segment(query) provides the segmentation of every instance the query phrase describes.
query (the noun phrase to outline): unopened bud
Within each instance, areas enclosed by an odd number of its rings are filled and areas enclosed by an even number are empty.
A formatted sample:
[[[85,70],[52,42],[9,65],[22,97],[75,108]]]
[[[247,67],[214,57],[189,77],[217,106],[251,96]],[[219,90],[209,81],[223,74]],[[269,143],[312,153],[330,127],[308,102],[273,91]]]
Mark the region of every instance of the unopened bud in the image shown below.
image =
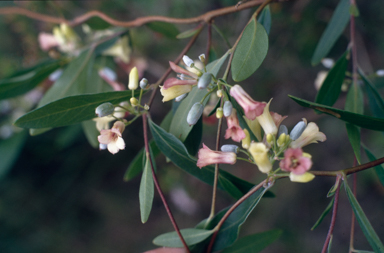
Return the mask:
[[[131,97],[130,100],[130,102],[133,107],[138,106],[139,102],[138,101],[135,97]]]
[[[203,112],[204,107],[200,102],[196,102],[191,108],[188,114],[187,118],[187,122],[191,127],[191,125],[195,125],[201,116]]]
[[[267,133],[266,139],[269,144],[272,144],[273,142],[273,135],[269,133],[268,135]]]
[[[141,89],[146,89],[148,86],[148,80],[145,78],[141,78],[143,79],[139,82],[141,83],[139,84]]]
[[[175,98],[175,101],[178,102],[182,101],[186,96],[187,98],[188,93],[184,93],[186,94],[183,94]]]
[[[284,133],[285,134],[287,135],[288,134],[288,130],[286,126],[285,125],[281,125],[279,126],[278,135],[277,134],[278,138],[280,135]]]
[[[293,182],[308,183],[306,182],[312,181],[315,177],[312,173],[306,172],[305,173],[301,175],[297,175],[291,172],[289,176],[290,180]]]
[[[217,97],[221,98],[223,96],[223,92],[220,88],[220,90],[217,90],[216,95],[217,93]]]
[[[251,141],[250,135],[248,130],[247,129],[243,129],[243,133],[244,132],[246,137],[243,139],[242,140],[242,146],[244,149],[248,149],[250,147]]]
[[[279,147],[281,147],[285,145],[286,143],[286,139],[287,135],[284,133],[280,134],[280,135],[277,141],[278,148]]]
[[[205,59],[205,54],[201,54],[200,56],[199,54],[199,59],[203,64],[205,62],[206,58]]]
[[[115,108],[114,105],[108,102],[100,105],[96,108],[95,112],[98,117],[104,117],[112,114],[113,113]]]
[[[131,69],[129,76],[129,80],[128,89],[131,90],[135,90],[137,89],[139,84],[139,80],[138,80],[139,78],[138,69],[135,67]]]
[[[150,109],[149,105],[145,104],[144,107],[145,110],[149,110]]]
[[[223,117],[223,110],[220,106],[218,109],[217,107],[216,114],[216,118],[220,119],[221,118]]]
[[[333,67],[334,65],[334,60],[330,58],[323,58],[321,61],[321,62],[323,65],[325,67],[329,69]]]
[[[376,75],[379,77],[383,77],[384,75],[384,69],[380,69],[376,71]]]
[[[211,83],[212,77],[211,73],[207,73],[209,72],[205,73],[199,78],[198,83],[197,85],[199,89],[203,89],[207,88],[210,83]]]
[[[231,102],[230,101],[226,101],[224,104],[223,108],[223,112],[225,117],[229,117],[231,115],[233,107]]]
[[[191,67],[195,66],[194,65],[194,61],[186,55],[184,55],[183,58],[183,60],[186,66]]]
[[[224,152],[231,152],[238,153],[239,151],[239,147],[237,145],[227,144],[226,145],[222,145],[221,147],[221,151]]]
[[[103,150],[107,149],[107,144],[101,144],[100,142],[99,146],[99,150]]]
[[[297,123],[292,130],[290,134],[290,137],[293,141],[299,138],[304,131],[306,127],[306,122],[302,121],[301,121]]]

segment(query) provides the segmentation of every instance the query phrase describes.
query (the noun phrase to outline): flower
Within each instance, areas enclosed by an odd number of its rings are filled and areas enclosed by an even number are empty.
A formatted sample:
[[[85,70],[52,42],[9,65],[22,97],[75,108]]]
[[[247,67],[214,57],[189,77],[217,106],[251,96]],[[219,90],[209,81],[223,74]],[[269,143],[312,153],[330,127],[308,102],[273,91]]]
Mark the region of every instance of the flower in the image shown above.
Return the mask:
[[[139,75],[137,67],[136,66],[132,68],[130,72],[129,77],[128,89],[131,90],[136,90],[138,88],[139,84]]]
[[[225,119],[227,119],[227,125],[228,127],[225,134],[225,139],[233,138],[231,139],[234,141],[239,142],[246,137],[245,133],[244,132],[240,126],[239,123],[237,116],[236,110],[234,109],[233,108],[231,115]]]
[[[280,168],[284,171],[290,172],[297,175],[301,175],[308,171],[311,167],[312,166],[312,162],[310,158],[304,155],[303,154],[302,149],[300,148],[292,149],[294,148],[289,148],[284,152],[284,156],[283,160],[280,161]]]
[[[277,126],[274,119],[278,119],[280,122],[282,121],[281,116],[279,117],[276,116],[280,116],[278,115],[274,115],[275,117],[272,117],[271,113],[269,111],[269,106],[272,100],[272,98],[266,105],[263,109],[264,109],[262,114],[256,118],[263,129],[266,137],[269,134],[276,135],[278,130]]]
[[[220,163],[221,164],[235,164],[236,162],[236,153],[232,152],[212,151],[214,150],[209,149],[204,143],[202,148],[199,150],[198,155],[197,167],[201,168],[208,165]]]
[[[165,102],[173,99],[181,95],[188,93],[192,90],[192,85],[176,85],[178,86],[173,86],[169,88],[165,88],[162,85],[160,91],[163,97],[163,100],[161,101]]]
[[[116,43],[107,49],[103,51],[102,55],[112,56],[118,59],[127,64],[130,60],[130,56],[132,51],[129,45],[129,37],[130,36],[126,35],[117,40]]]
[[[50,49],[59,45],[59,43],[56,38],[53,34],[46,33],[42,32],[44,33],[39,33],[38,38],[39,43],[40,47],[43,51],[47,51]]]
[[[174,86],[181,85],[193,85],[197,84],[198,80],[198,75],[181,67],[170,61],[169,63],[172,70],[179,74],[178,75],[179,79],[177,78],[168,78],[164,83],[164,89],[167,89]]]
[[[254,101],[249,95],[250,94],[246,93],[242,87],[238,85],[234,85],[230,90],[230,95],[235,98],[235,99],[244,110],[245,115],[248,119],[253,120],[258,116],[260,116],[263,112],[264,108],[266,105],[266,103]]]
[[[261,131],[261,127],[257,119],[251,120],[243,116],[243,117],[250,129],[257,139],[257,140],[261,141],[262,140]]]
[[[306,183],[313,180],[315,177],[312,173],[306,172],[305,173],[301,175],[297,175],[292,173],[291,172],[289,177],[292,182],[295,182]]]
[[[300,148],[305,146],[311,143],[316,143],[320,140],[322,142],[326,140],[326,137],[324,133],[320,132],[318,127],[315,123],[311,122],[307,125],[307,126],[304,131],[299,138],[292,142],[291,141],[290,147],[293,148]]]
[[[98,136],[98,140],[100,144],[106,144],[107,146],[108,151],[113,154],[116,154],[119,150],[123,150],[125,147],[125,143],[123,139],[121,137],[123,132],[125,128],[125,124],[124,123],[120,121],[116,121],[113,126],[112,129],[108,130],[102,130],[100,131],[100,135]]]
[[[272,165],[269,159],[268,154],[268,150],[265,144],[261,142],[255,143],[257,142],[253,142],[248,150],[251,154],[253,158],[254,161],[262,173],[269,173],[272,168]]]

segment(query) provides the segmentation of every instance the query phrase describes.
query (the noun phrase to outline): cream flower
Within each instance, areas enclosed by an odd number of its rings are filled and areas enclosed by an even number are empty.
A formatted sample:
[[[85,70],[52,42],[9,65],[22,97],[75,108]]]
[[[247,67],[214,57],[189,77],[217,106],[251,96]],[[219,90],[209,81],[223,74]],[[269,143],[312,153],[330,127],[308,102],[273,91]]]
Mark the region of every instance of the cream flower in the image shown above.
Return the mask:
[[[306,183],[313,180],[315,177],[312,173],[306,172],[304,174],[300,175],[295,174],[291,172],[289,176],[290,180],[293,182]]]
[[[272,168],[272,165],[269,159],[268,153],[268,149],[264,143],[260,142],[257,143],[253,142],[248,150],[251,154],[255,162],[259,169],[262,173],[269,173]]]
[[[318,127],[315,123],[311,122],[307,125],[307,126],[304,131],[299,138],[292,142],[289,146],[292,148],[300,148],[312,143],[316,143],[320,140],[322,142],[326,140],[326,137],[324,133],[320,132]]]
[[[278,130],[274,118],[271,114],[269,110],[269,106],[272,100],[273,99],[271,99],[264,108],[263,113],[259,116],[257,118],[258,121],[263,129],[266,137],[269,134],[276,135]],[[275,116],[275,118],[279,118],[277,117]]]
[[[163,97],[163,102],[169,101],[181,95],[188,93],[192,90],[192,85],[178,85],[165,89],[162,85],[160,91]]]
[[[116,121],[111,130],[101,130],[100,133],[101,135],[98,136],[98,140],[100,144],[104,144],[107,145],[107,148],[110,153],[115,154],[120,150],[126,149],[125,148],[125,143],[123,139],[121,137],[123,132],[125,128],[125,124],[120,121]]]

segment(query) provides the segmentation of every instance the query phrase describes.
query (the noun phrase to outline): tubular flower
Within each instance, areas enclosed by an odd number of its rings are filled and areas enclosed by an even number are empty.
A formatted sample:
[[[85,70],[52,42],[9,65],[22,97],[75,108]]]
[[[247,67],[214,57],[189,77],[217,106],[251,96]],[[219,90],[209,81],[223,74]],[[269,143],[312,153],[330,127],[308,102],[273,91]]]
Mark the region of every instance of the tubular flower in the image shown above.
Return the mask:
[[[236,110],[234,109],[233,108],[231,115],[225,119],[227,119],[227,125],[228,127],[225,134],[225,139],[233,138],[231,139],[234,141],[239,142],[246,137],[245,133],[244,132],[240,126],[239,123],[237,116]]]
[[[292,182],[306,183],[313,180],[315,177],[312,173],[306,172],[305,173],[301,175],[297,175],[292,173],[291,172],[289,177]]]
[[[177,73],[179,78],[168,78],[164,83],[164,84],[163,88],[166,89],[170,88],[174,86],[183,85],[193,85],[197,84],[198,80],[198,75],[179,66],[172,62],[169,62],[171,69]]]
[[[315,123],[311,122],[307,125],[307,126],[304,131],[299,138],[292,142],[290,145],[291,148],[300,148],[312,143],[316,143],[320,140],[322,142],[326,140],[326,137],[324,133],[320,132],[318,127]]]
[[[257,119],[251,120],[243,116],[243,117],[253,134],[256,136],[257,140],[261,141],[262,139],[261,132],[261,128],[260,124]]]
[[[107,148],[110,153],[115,154],[120,150],[123,150],[125,147],[125,143],[123,139],[121,137],[123,132],[125,128],[125,124],[120,121],[116,121],[111,130],[101,130],[100,133],[101,135],[98,136],[98,140],[100,144],[104,144],[107,145]]]
[[[269,173],[272,168],[272,164],[269,160],[268,154],[268,150],[265,144],[261,142],[256,143],[252,142],[248,150],[251,154],[255,162],[259,169],[262,173]]]
[[[296,175],[301,175],[308,171],[311,167],[312,166],[312,162],[310,158],[303,155],[302,149],[300,148],[292,149],[294,148],[289,148],[284,152],[284,156],[283,160],[280,161],[280,168],[284,171],[290,172]]]
[[[220,163],[218,164],[235,164],[236,162],[236,153],[232,152],[212,151],[214,150],[209,149],[204,143],[202,148],[199,150],[198,155],[197,167],[201,168],[204,167],[208,165]]]
[[[161,93],[163,97],[163,102],[169,101],[184,94],[189,93],[192,89],[192,85],[176,85],[178,86],[174,86],[167,89],[162,86],[160,90]]]
[[[263,112],[259,117],[258,115],[257,119],[259,123],[263,129],[266,136],[269,134],[276,135],[278,130],[274,118],[281,118],[279,117],[272,117],[271,113],[269,111],[269,106],[271,102],[272,98],[266,105],[264,108]],[[279,119],[280,123],[282,119]]]
[[[235,98],[235,99],[244,110],[245,114],[245,115],[248,119],[253,120],[258,116],[260,116],[263,112],[264,108],[266,105],[266,103],[254,101],[249,95],[250,94],[246,93],[242,87],[238,85],[234,85],[230,90],[230,95]]]

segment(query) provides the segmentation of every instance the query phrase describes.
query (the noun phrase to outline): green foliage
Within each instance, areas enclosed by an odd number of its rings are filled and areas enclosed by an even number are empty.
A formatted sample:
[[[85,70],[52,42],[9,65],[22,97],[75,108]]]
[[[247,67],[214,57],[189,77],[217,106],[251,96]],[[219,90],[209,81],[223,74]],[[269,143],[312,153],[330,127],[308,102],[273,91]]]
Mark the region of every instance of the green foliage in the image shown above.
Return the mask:
[[[145,160],[145,164],[142,175],[139,191],[139,196],[140,208],[141,220],[143,224],[147,221],[152,208],[152,206],[154,195],[154,185],[151,166],[150,157],[150,156],[149,152],[146,156]]]
[[[145,25],[147,26],[147,27],[154,31],[163,35],[168,38],[172,39],[176,39],[176,35],[177,37],[179,33],[179,31],[175,25],[170,23],[162,22],[152,22]]]
[[[231,65],[232,77],[234,81],[238,82],[242,81],[246,79],[250,76],[258,69],[265,58],[267,54],[268,50],[268,35],[264,27],[254,19],[253,18],[249,24],[246,27],[236,48]]]
[[[383,165],[378,165],[376,166],[375,167],[375,171],[379,179],[379,180],[384,187],[384,169]],[[364,148],[367,155],[370,161],[374,161],[378,159],[373,155],[373,153],[371,151],[366,148]]]
[[[260,15],[258,19],[258,22],[263,25],[263,26],[265,29],[267,34],[269,35],[271,29],[272,21],[270,7],[268,4],[263,10]]]
[[[319,218],[316,222],[311,229],[312,230],[316,229],[321,223],[323,220],[328,214],[332,209],[334,204],[334,198],[332,198],[332,199],[328,205],[322,213]]]
[[[22,131],[22,132],[15,134],[11,137],[7,139],[3,140],[0,140],[0,154],[3,154],[1,159],[0,160],[0,179],[2,179],[8,172],[12,167],[13,164],[16,160],[23,147],[24,144],[27,136],[26,131]]]
[[[177,39],[181,39],[188,38],[193,36],[199,32],[201,31],[202,27],[201,25],[198,26],[192,29],[185,31],[181,33],[176,36]]]
[[[212,230],[208,230],[192,228],[187,228],[189,229],[181,229],[180,231],[185,241],[188,246],[197,244],[198,243],[202,241],[211,235],[214,231]],[[176,232],[171,232],[164,234],[160,235],[153,240],[153,243],[159,246],[170,247],[183,247],[183,245],[179,237]]]
[[[329,52],[337,40],[343,32],[350,19],[349,9],[350,5],[350,0],[340,0],[340,1],[334,12],[332,17],[320,39],[318,43],[311,61],[312,65],[316,65],[320,62],[322,58],[326,57]]]
[[[368,97],[368,102],[371,110],[374,116],[383,118],[384,116],[384,102],[380,94],[377,89],[371,82],[363,73],[360,69],[359,71],[360,75],[365,85],[365,90]]]

